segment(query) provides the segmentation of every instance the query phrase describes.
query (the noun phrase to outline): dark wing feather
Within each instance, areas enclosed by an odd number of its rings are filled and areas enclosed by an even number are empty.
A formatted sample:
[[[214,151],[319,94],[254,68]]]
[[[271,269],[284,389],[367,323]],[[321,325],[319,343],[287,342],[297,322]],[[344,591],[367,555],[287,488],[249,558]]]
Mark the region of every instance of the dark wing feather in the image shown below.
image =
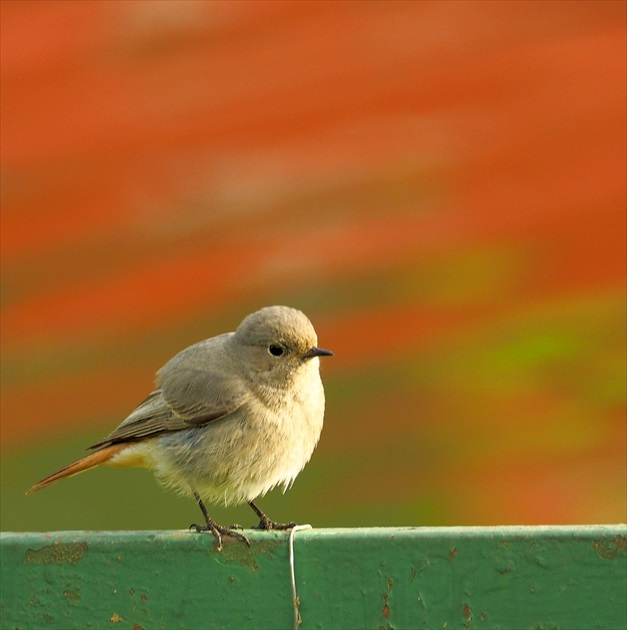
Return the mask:
[[[159,371],[157,384],[161,387],[154,391],[110,434],[88,448],[97,449],[115,443],[140,439],[163,433],[198,427],[226,416],[240,407],[247,399],[246,391],[239,380],[231,375],[227,377],[221,368],[228,359],[224,354],[223,347],[214,343],[221,338],[215,338],[191,346],[174,357]]]
[[[181,429],[187,427],[184,420],[176,418],[163,399],[162,395],[160,390],[155,390],[143,401],[136,408],[112,433],[89,447],[91,449],[96,449],[116,443],[135,440],[167,431]]]

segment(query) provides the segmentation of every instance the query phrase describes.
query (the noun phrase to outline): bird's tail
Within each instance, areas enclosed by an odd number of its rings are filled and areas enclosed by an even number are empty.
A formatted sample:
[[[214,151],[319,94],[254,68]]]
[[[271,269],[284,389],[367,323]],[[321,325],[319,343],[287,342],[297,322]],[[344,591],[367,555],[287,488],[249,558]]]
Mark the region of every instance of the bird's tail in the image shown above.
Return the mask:
[[[117,443],[106,447],[88,455],[77,461],[69,465],[46,477],[31,487],[26,493],[27,494],[37,491],[60,479],[72,476],[99,465],[105,463],[127,446],[129,443]]]

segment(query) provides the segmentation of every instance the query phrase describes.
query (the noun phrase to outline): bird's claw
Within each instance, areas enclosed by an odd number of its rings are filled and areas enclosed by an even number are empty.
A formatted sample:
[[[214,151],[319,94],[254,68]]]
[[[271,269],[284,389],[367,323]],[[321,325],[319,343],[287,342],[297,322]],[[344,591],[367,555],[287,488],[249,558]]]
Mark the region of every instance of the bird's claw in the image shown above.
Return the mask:
[[[250,546],[250,542],[248,538],[242,534],[234,530],[234,526],[229,527],[221,526],[212,522],[205,525],[194,524],[190,525],[190,530],[193,528],[198,533],[206,531],[210,531],[216,539],[217,543],[217,551],[219,552],[223,550],[222,536],[231,536],[242,542],[246,543],[249,548]],[[238,526],[239,530],[243,528]]]
[[[287,530],[291,529],[296,526],[296,522],[284,523],[279,523],[267,517],[260,519],[260,522],[256,525],[252,526],[252,529],[261,530]]]

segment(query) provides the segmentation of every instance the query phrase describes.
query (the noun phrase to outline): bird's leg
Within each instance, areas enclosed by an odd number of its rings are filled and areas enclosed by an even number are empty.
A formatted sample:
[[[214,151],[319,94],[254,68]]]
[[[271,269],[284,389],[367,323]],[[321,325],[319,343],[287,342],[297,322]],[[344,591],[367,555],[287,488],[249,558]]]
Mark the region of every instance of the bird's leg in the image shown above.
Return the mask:
[[[218,545],[217,550],[222,551],[222,535],[226,535],[231,536],[245,543],[250,547],[250,541],[242,534],[235,531],[231,528],[219,525],[209,516],[205,507],[200,497],[196,491],[193,491],[194,496],[203,514],[206,524],[207,525],[199,525],[194,523],[190,525],[190,529],[194,529],[198,532],[207,531],[211,531],[217,541]]]
[[[284,524],[278,523],[272,520],[255,505],[253,501],[249,501],[249,505],[255,512],[259,516],[260,520],[259,524],[257,526],[253,526],[253,529],[272,530],[270,529],[283,530],[291,529],[296,526],[296,522],[292,522]]]

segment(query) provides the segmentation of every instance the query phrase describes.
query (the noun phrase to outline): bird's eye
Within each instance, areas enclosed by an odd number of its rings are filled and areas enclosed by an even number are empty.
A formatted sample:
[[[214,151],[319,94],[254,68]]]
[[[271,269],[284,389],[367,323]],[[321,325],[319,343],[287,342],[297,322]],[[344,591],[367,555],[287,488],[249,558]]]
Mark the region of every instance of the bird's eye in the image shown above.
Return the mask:
[[[275,357],[279,357],[283,355],[285,351],[283,347],[277,344],[270,344],[268,348],[268,350],[271,355]]]

